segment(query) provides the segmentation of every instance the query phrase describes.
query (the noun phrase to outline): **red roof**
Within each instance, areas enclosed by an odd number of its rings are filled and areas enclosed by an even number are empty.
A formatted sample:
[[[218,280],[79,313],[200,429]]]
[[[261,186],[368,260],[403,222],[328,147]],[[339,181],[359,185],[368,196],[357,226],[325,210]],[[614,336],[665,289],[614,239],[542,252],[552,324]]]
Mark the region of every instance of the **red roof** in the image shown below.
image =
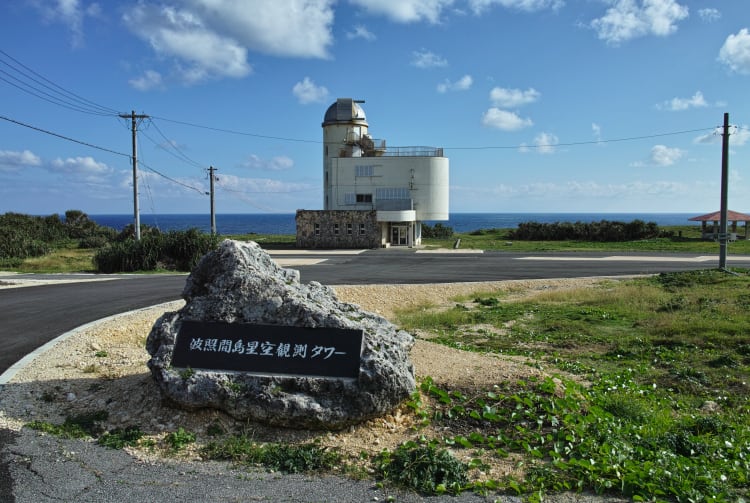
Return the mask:
[[[721,221],[721,214],[720,210],[715,212],[710,213],[703,215],[694,217],[687,219],[690,221]],[[727,212],[727,221],[739,221],[746,222],[750,221],[750,215],[729,210]]]

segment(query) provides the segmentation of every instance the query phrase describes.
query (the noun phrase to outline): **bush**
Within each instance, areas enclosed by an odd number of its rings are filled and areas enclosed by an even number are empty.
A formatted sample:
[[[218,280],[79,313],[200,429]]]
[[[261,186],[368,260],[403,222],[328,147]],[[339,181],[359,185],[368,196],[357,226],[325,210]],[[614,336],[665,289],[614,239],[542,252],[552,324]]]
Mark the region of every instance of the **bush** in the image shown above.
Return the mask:
[[[94,264],[97,271],[103,273],[146,271],[161,269],[184,271],[191,271],[203,255],[216,247],[218,240],[216,236],[203,233],[196,229],[190,229],[186,231],[172,231],[166,234],[156,232],[143,235],[141,241],[116,241],[109,246],[98,250],[94,257]]]
[[[420,446],[413,442],[408,442],[401,445],[393,452],[385,451],[378,455],[375,461],[376,469],[380,476],[402,486],[414,489],[424,494],[438,494],[446,492],[457,494],[468,484],[468,466],[454,457],[447,449],[438,449],[432,445]]]
[[[421,233],[423,238],[431,238],[442,239],[451,238],[454,233],[453,229],[451,227],[442,225],[441,223],[437,223],[433,226],[423,223],[421,225]]]
[[[569,240],[603,242],[620,242],[655,238],[662,235],[656,223],[637,220],[628,223],[603,220],[598,222],[583,223],[579,221],[574,223],[566,222],[545,223],[533,222],[520,223],[516,229],[509,232],[508,238],[513,239],[535,241],[558,241]]]
[[[10,259],[22,259],[44,255],[56,248],[68,244],[72,240],[79,240],[79,247],[99,247],[114,237],[116,231],[107,227],[99,226],[84,213],[77,210],[68,210],[63,221],[58,214],[47,216],[34,216],[15,213],[7,213],[0,216],[0,259],[11,264]]]

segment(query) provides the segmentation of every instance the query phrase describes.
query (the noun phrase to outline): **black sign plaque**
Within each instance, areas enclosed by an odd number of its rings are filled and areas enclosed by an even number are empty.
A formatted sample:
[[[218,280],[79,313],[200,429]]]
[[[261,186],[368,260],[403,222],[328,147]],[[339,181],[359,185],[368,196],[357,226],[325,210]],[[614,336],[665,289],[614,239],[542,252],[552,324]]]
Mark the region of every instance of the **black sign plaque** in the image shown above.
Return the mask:
[[[191,321],[186,320],[181,323],[177,336],[172,361],[174,367],[238,371],[258,373],[353,378],[358,378],[363,330],[328,328],[316,328],[238,323]]]

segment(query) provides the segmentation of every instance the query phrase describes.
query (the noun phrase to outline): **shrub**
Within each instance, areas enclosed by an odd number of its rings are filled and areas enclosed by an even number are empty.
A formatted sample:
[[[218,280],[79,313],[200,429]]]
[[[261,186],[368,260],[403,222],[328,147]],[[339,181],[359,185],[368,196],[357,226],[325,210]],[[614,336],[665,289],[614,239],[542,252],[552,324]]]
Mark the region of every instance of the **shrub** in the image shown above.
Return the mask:
[[[653,222],[646,223],[640,220],[634,220],[628,223],[603,220],[598,222],[583,223],[579,221],[574,223],[566,222],[545,223],[533,222],[520,223],[516,230],[511,230],[508,234],[509,239],[545,241],[578,240],[583,241],[608,242],[619,242],[655,238],[661,235],[658,225]]]
[[[144,234],[140,241],[129,240],[125,241],[116,241],[109,246],[98,250],[94,257],[94,263],[97,271],[104,273],[146,271],[161,268],[171,270],[188,271],[192,270],[203,255],[216,247],[218,240],[216,236],[203,233],[196,229],[190,229],[186,231],[172,231],[166,234],[158,232]]]
[[[454,232],[452,228],[448,226],[444,226],[442,223],[437,223],[433,226],[423,223],[422,222],[421,227],[422,238],[433,238],[440,239],[451,238]]]
[[[458,494],[468,483],[468,465],[458,460],[446,449],[438,449],[432,445],[421,446],[413,442],[408,442],[401,445],[393,452],[387,450],[378,455],[375,461],[376,470],[380,476],[402,486],[414,489],[424,494],[437,494],[447,492]]]

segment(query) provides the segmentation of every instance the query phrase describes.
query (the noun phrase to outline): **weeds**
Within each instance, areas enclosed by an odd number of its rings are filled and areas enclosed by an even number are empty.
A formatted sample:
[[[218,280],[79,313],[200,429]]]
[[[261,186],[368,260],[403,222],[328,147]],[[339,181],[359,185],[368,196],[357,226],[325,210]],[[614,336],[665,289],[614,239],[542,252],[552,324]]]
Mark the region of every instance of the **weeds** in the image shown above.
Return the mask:
[[[127,446],[133,447],[136,446],[144,435],[142,431],[137,427],[128,427],[123,429],[117,429],[104,433],[97,441],[98,444],[115,449],[121,449]]]
[[[412,489],[424,494],[460,493],[468,484],[468,465],[456,459],[448,450],[439,448],[433,444],[421,445],[415,442],[408,442],[399,446],[393,451],[384,450],[375,458],[374,465],[377,475],[398,485]]]
[[[186,446],[195,442],[196,438],[195,434],[180,427],[177,431],[168,433],[165,438],[165,442],[172,451],[179,451],[185,448]]]
[[[264,444],[257,443],[246,435],[240,435],[230,437],[221,441],[214,441],[207,444],[201,452],[206,459],[227,460],[252,465],[260,465],[272,470],[288,473],[296,473],[327,470],[331,470],[339,464],[341,459],[336,451],[324,448],[314,444],[290,445],[274,443]]]
[[[61,425],[56,425],[52,423],[41,421],[32,421],[26,425],[30,428],[50,434],[64,438],[81,438],[95,436],[103,431],[99,423],[106,420],[108,416],[107,411],[96,411],[94,412],[81,414],[73,416],[68,416]]]
[[[409,402],[423,422],[438,422],[446,436],[439,440],[454,448],[473,449],[503,457],[513,453],[526,458],[524,477],[473,483],[496,490],[524,494],[577,490],[618,493],[639,500],[672,498],[678,501],[731,501],[747,497],[750,462],[750,392],[747,381],[750,314],[747,309],[750,278],[744,270],[735,275],[708,270],[663,275],[583,290],[541,293],[530,299],[515,301],[485,295],[474,297],[474,307],[465,305],[442,312],[403,312],[398,316],[403,327],[432,331],[438,342],[475,351],[524,355],[566,371],[584,375],[592,384],[588,389],[567,381],[508,383],[472,396],[436,387],[428,378],[420,385],[423,397]],[[506,329],[508,337],[489,337],[466,328],[478,323]]]

